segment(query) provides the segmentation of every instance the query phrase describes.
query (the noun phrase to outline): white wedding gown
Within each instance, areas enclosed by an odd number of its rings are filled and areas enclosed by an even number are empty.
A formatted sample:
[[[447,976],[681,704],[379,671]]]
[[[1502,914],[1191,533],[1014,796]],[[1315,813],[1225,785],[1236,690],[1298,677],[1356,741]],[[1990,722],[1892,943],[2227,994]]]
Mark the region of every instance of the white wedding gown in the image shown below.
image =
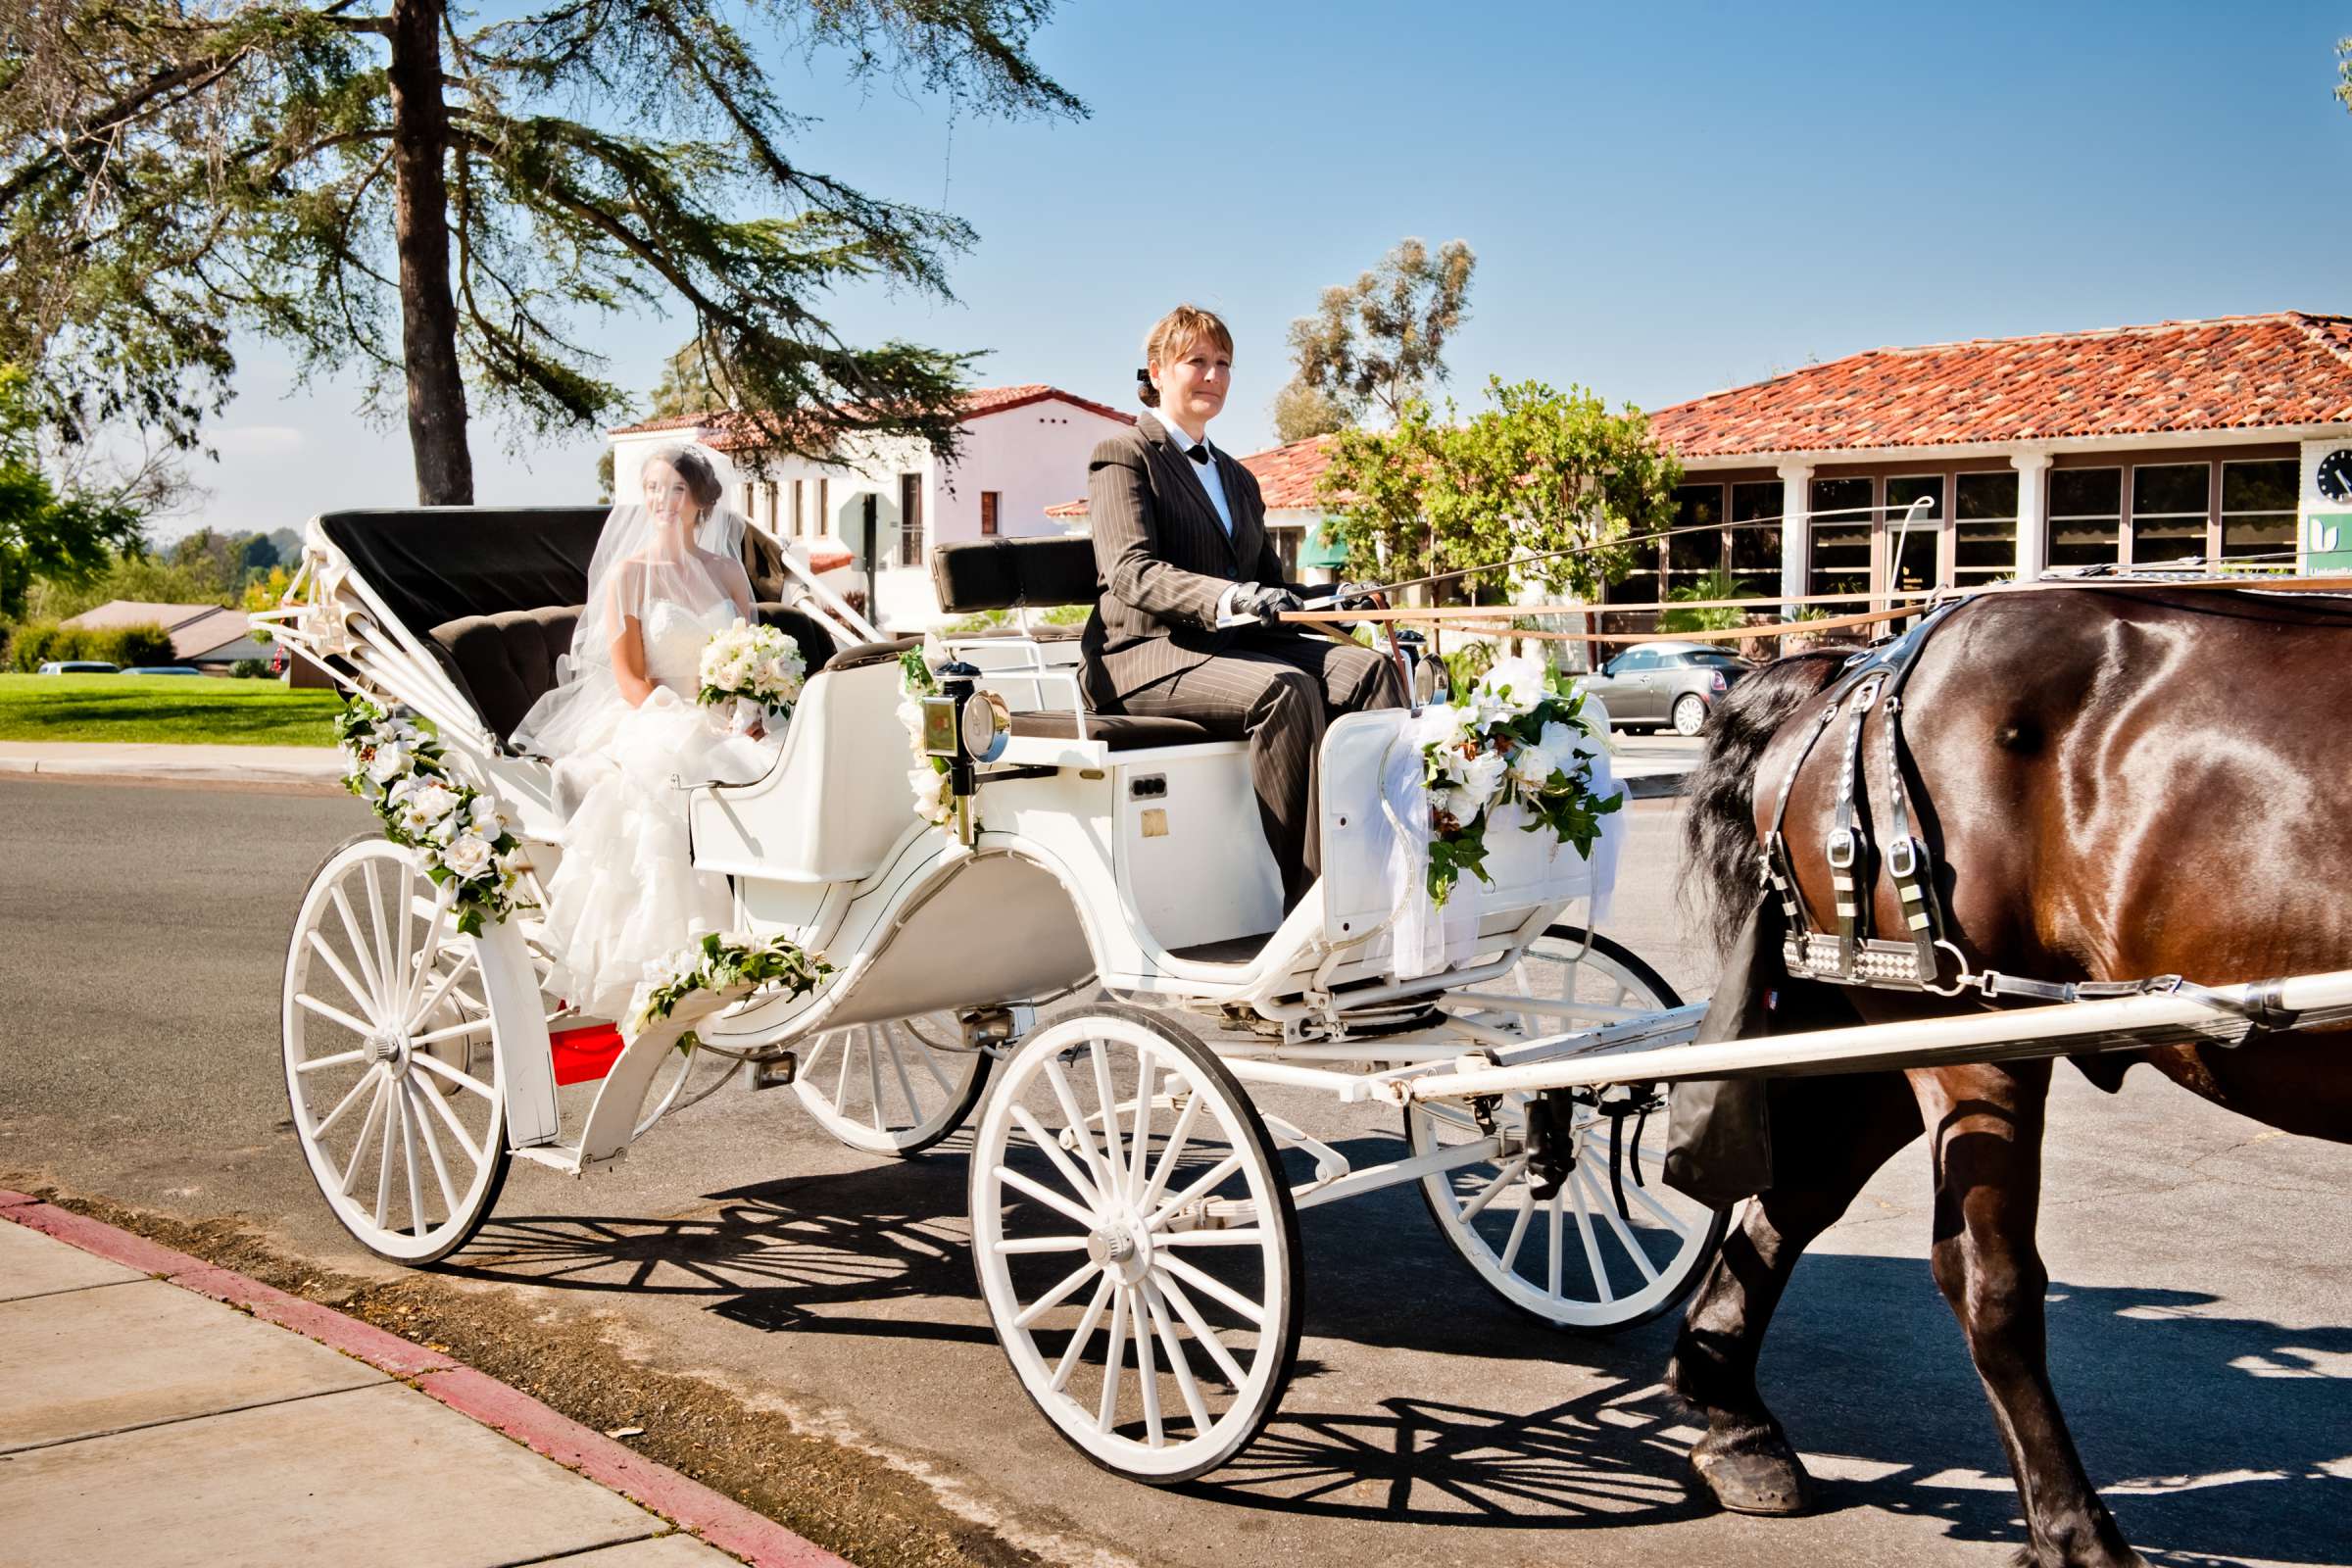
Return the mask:
[[[579,804],[565,825],[559,867],[547,887],[546,941],[557,961],[549,991],[591,1015],[618,1020],[651,962],[670,956],[702,935],[731,926],[734,904],[724,875],[694,870],[689,861],[686,784],[751,781],[766,772],[782,743],[780,734],[757,740],[722,733],[696,701],[701,652],[713,634],[732,625],[739,612],[729,603],[703,610],[657,598],[645,605],[641,624],[647,674],[658,684],[642,705],[607,704],[579,747],[558,764],[559,796],[578,792]]]

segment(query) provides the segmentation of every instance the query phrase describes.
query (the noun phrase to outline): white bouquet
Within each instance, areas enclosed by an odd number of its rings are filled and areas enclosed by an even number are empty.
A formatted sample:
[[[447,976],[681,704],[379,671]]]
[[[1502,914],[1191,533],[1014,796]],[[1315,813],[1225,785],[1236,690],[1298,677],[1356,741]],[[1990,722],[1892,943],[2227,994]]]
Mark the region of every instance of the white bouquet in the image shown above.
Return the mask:
[[[732,626],[713,635],[701,654],[699,703],[725,712],[730,729],[747,730],[757,723],[771,731],[781,729],[806,683],[806,661],[796,642],[775,627],[748,624],[738,617]]]

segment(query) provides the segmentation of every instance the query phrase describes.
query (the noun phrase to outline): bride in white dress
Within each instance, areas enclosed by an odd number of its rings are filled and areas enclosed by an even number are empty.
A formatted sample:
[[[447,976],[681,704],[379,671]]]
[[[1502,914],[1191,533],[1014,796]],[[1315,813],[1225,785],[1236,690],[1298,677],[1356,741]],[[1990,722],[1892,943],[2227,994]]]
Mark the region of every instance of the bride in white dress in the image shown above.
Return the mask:
[[[766,772],[781,737],[728,735],[698,703],[700,656],[712,634],[757,617],[751,584],[741,559],[744,519],[718,506],[725,488],[713,457],[696,446],[667,447],[645,464],[643,503],[615,506],[601,535],[564,678],[527,714],[514,737],[518,748],[555,761],[559,799],[578,800],[566,822],[559,867],[547,886],[546,940],[557,960],[549,990],[589,1014],[617,1019],[649,966],[706,933],[732,925],[732,898],[724,875],[695,871],[689,863],[685,786],[718,780],[743,782]]]

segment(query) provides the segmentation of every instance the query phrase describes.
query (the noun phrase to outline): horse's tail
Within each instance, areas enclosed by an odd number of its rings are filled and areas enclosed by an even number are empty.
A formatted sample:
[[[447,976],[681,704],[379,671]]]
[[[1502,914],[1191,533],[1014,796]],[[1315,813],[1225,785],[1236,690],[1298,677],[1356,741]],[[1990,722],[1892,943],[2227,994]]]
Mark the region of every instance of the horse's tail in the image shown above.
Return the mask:
[[[1828,686],[1853,651],[1840,647],[1785,658],[1735,684],[1709,716],[1707,749],[1688,783],[1680,896],[1692,927],[1712,930],[1718,952],[1730,949],[1760,895],[1754,800],[1754,777],[1767,744],[1799,705]]]

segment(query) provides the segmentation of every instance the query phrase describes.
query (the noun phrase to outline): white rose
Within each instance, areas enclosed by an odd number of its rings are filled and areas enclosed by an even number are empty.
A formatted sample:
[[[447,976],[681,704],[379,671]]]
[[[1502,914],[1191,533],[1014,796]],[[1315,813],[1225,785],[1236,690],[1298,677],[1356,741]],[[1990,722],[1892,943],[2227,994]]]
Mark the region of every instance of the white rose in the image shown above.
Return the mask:
[[[1430,790],[1430,799],[1433,811],[1450,817],[1460,826],[1467,826],[1477,814],[1479,805],[1470,800],[1464,791],[1454,787],[1440,787]]]
[[[1541,741],[1544,749],[1561,761],[1560,765],[1566,766],[1566,760],[1581,755],[1592,755],[1592,748],[1583,731],[1575,725],[1555,720],[1544,724]]]
[[[483,875],[493,869],[494,856],[489,844],[478,835],[468,832],[455,837],[442,856],[443,862],[458,877],[469,880]]]
[[[1465,761],[1458,774],[1461,791],[1474,803],[1473,811],[1491,801],[1501,781],[1507,766],[1505,757],[1488,750]]]
[[[492,798],[477,794],[468,805],[469,821],[474,830],[490,838],[495,838],[505,823]]]
[[[929,820],[938,821],[945,812],[945,792],[948,782],[947,775],[927,765],[909,770],[907,775],[914,794],[918,813]]]
[[[1534,659],[1515,657],[1496,661],[1480,682],[1481,689],[1493,694],[1497,704],[1515,717],[1528,712],[1550,693],[1545,664]]]
[[[1530,746],[1523,745],[1508,758],[1509,775],[1522,787],[1531,791],[1540,791],[1547,786],[1552,774],[1560,765],[1548,748],[1540,745]]]
[[[395,743],[375,746],[373,758],[368,763],[368,775],[378,784],[386,784],[411,772],[413,768],[413,759],[406,745]]]
[[[459,795],[441,783],[429,781],[413,793],[409,803],[412,808],[422,814],[427,821],[437,821],[451,814],[459,805]]]
[[[923,737],[923,713],[919,701],[912,697],[905,697],[896,708],[896,714],[908,734],[910,740],[919,750]]]
[[[446,846],[451,843],[457,832],[457,821],[454,815],[444,817],[433,823],[421,835],[432,843]]]

